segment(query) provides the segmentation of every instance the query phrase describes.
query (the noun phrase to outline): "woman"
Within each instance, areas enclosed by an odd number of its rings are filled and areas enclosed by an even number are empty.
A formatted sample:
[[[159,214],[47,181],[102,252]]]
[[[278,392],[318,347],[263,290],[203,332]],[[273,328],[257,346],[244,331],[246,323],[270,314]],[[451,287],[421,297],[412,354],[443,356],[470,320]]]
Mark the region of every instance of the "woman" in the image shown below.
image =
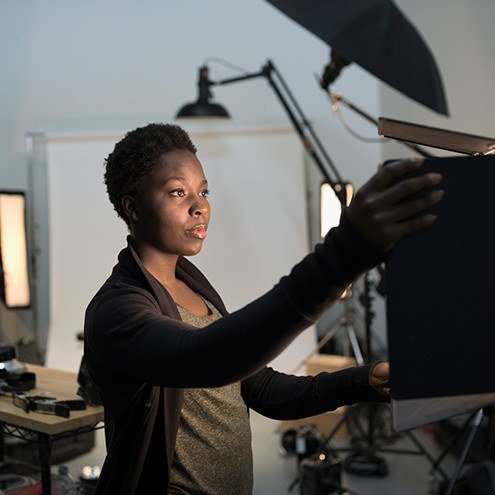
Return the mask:
[[[184,258],[199,253],[206,237],[210,215],[207,181],[193,145],[185,132],[175,125],[151,124],[128,133],[106,160],[105,180],[110,200],[130,231],[127,247],[120,253],[112,274],[87,307],[85,326],[85,357],[92,377],[103,397],[107,454],[96,493],[113,495],[159,493],[242,495],[252,493],[252,463],[248,408],[274,419],[304,418],[361,400],[378,400],[388,393],[388,364],[382,363],[309,377],[292,377],[264,367],[304,329],[316,321],[358,275],[382,261],[398,238],[431,224],[435,218],[431,214],[407,219],[441,199],[441,192],[431,192],[412,202],[401,201],[409,194],[437,184],[441,178],[433,173],[388,187],[393,179],[420,165],[419,161],[396,162],[382,169],[358,193],[336,229],[270,291],[242,309],[229,315],[219,295],[194,265]]]

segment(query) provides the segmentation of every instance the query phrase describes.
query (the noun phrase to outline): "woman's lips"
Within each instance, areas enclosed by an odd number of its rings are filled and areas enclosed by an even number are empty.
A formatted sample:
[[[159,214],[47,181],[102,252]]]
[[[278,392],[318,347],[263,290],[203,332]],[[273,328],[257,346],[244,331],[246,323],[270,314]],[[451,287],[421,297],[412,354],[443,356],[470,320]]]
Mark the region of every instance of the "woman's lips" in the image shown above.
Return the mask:
[[[206,232],[207,228],[205,224],[200,224],[186,231],[186,235],[187,234],[199,239],[203,239],[206,238]]]

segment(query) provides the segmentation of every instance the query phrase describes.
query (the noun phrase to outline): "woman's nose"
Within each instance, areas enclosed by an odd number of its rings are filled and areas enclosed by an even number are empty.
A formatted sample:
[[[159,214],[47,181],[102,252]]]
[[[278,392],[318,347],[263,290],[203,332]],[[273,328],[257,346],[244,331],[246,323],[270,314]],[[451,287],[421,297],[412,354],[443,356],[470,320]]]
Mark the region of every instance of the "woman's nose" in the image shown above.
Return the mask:
[[[204,199],[196,201],[193,205],[191,205],[190,211],[190,215],[195,216],[205,215],[208,212],[209,208],[208,202]]]

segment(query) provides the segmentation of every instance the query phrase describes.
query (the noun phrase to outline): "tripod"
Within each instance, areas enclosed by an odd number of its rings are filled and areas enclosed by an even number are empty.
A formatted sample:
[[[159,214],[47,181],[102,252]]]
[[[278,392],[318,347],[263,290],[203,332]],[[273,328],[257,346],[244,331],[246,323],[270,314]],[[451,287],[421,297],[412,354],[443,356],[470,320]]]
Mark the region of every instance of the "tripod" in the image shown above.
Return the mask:
[[[350,295],[343,295],[343,301],[344,309],[338,321],[326,334],[318,343],[316,347],[308,354],[304,358],[296,367],[291,370],[290,374],[296,374],[309,360],[312,356],[316,354],[331,340],[337,336],[340,332],[344,332],[344,336],[347,337],[347,341],[346,345],[350,347],[358,365],[364,365],[364,360],[363,355],[355,327],[353,321],[353,309]],[[344,354],[349,354],[348,352],[344,352]]]

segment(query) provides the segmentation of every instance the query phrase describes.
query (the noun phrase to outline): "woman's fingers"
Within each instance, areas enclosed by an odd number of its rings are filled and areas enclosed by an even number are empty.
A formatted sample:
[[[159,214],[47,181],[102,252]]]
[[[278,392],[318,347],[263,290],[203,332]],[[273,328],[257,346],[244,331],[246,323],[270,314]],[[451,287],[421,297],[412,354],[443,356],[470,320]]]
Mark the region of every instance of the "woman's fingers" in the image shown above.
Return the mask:
[[[404,160],[389,162],[380,166],[378,171],[367,183],[363,188],[378,191],[384,189],[393,181],[406,173],[416,169],[421,166],[424,161],[422,158],[412,158]]]
[[[390,373],[390,367],[389,362],[385,361],[381,361],[374,364],[370,372],[370,384],[375,386],[387,384],[389,379]]]
[[[394,243],[406,236],[429,226],[435,222],[438,216],[434,214],[428,214],[420,217],[399,223],[395,224],[394,226],[390,227],[390,238],[392,238]]]
[[[438,215],[432,214],[427,214],[416,218],[398,223],[382,222],[379,227],[382,231],[382,233],[379,237],[375,237],[373,243],[379,250],[386,252],[392,249],[399,240],[406,236],[431,225],[436,221]]]
[[[394,205],[406,199],[410,195],[421,191],[425,189],[433,187],[441,182],[442,178],[441,174],[435,173],[431,173],[409,179],[407,179],[402,181],[389,187],[380,194],[377,195],[376,201],[378,206]]]
[[[431,207],[440,201],[444,195],[444,191],[440,189],[431,192],[419,198],[412,201],[401,203],[390,208],[382,213],[382,222],[393,223],[400,222],[406,220],[410,217],[426,209]]]
[[[390,387],[389,381],[390,371],[390,367],[388,362],[379,362],[374,364],[371,370],[370,375],[369,382],[372,387],[379,393],[388,398]]]

